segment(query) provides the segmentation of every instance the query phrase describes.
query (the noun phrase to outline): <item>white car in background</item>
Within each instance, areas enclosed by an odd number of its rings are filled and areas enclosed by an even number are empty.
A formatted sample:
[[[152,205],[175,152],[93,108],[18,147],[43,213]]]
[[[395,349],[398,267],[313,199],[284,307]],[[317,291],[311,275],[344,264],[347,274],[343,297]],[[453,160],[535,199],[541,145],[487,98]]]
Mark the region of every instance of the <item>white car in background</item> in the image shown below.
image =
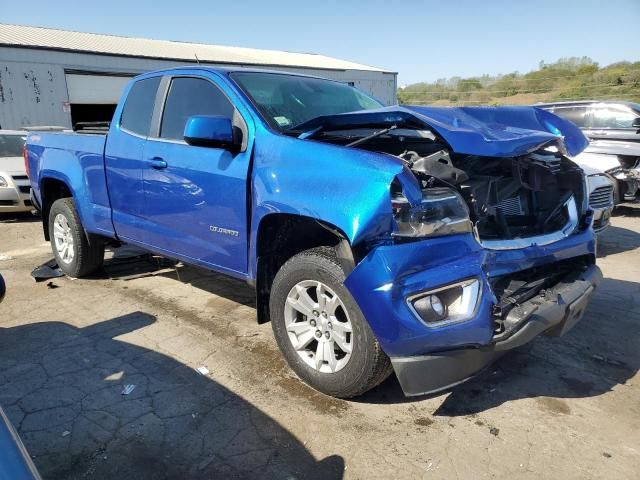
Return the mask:
[[[33,209],[30,197],[30,183],[25,168],[23,154],[23,150],[27,135],[27,131],[0,130],[0,213],[28,212]]]
[[[640,208],[640,142],[593,140],[579,157],[588,154],[603,154],[596,156],[587,156],[584,161],[595,168],[606,173],[614,182],[614,204],[634,208]]]
[[[601,232],[609,226],[610,222],[610,218],[615,205],[614,198],[614,180],[605,172],[611,169],[613,164],[619,165],[615,157],[607,154],[584,152],[571,159],[582,168],[586,176],[589,195],[589,205],[594,211],[593,227],[596,232]]]

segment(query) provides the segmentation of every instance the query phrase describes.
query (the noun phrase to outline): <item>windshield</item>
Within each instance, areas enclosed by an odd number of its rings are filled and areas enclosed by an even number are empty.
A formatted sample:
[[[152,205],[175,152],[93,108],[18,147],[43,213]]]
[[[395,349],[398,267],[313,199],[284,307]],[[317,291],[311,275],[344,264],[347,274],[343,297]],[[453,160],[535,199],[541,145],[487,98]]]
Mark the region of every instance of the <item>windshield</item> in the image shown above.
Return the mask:
[[[320,116],[330,115],[362,110],[376,109],[382,107],[381,103],[357,89],[348,85],[334,81],[292,75],[248,72],[237,72],[230,75],[254,102],[264,117],[272,126],[280,131],[285,132],[293,129],[298,125]]]
[[[26,135],[12,135],[0,134],[0,158],[5,157],[21,157],[23,154],[23,148],[25,144],[26,140]]]

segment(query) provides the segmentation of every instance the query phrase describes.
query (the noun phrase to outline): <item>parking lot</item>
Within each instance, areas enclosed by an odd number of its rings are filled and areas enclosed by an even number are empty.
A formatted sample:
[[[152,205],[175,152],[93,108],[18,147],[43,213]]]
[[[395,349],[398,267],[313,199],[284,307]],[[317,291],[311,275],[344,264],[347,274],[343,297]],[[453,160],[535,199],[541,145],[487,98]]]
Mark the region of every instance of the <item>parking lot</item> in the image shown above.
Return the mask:
[[[84,280],[61,278],[36,284],[29,272],[52,256],[43,239],[39,220],[28,215],[0,218],[0,270],[8,285],[7,299],[0,306],[0,402],[13,421],[44,478],[354,478],[638,478],[640,456],[640,216],[624,211],[613,218],[612,227],[599,238],[599,262],[605,277],[582,321],[565,338],[553,339],[543,337],[509,355],[475,379],[446,393],[426,398],[405,399],[393,377],[372,392],[353,401],[341,401],[318,394],[297,380],[281,359],[268,325],[256,325],[252,290],[243,283],[156,258],[136,257],[107,260],[103,274]],[[125,385],[136,385],[128,395],[121,394]]]

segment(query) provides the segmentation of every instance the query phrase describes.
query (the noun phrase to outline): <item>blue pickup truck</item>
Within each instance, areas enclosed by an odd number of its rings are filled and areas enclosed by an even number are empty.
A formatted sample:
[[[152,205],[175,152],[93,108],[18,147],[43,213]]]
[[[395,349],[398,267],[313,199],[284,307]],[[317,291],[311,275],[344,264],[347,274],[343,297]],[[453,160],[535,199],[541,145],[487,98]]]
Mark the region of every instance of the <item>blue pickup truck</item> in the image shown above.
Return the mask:
[[[105,246],[129,243],[161,255],[243,279],[255,287],[258,322],[270,321],[279,347],[295,374],[319,391],[338,397],[355,397],[374,387],[394,371],[406,396],[434,392],[467,380],[502,354],[542,334],[562,335],[580,319],[601,274],[595,263],[596,247],[582,170],[568,159],[585,148],[588,142],[576,126],[546,111],[529,107],[479,108],[387,107],[355,88],[335,81],[280,72],[196,67],[157,71],[134,78],[127,87],[107,131],[86,127],[75,133],[30,133],[25,150],[34,203],[42,212],[44,231],[62,271],[73,277],[87,276],[101,267]]]

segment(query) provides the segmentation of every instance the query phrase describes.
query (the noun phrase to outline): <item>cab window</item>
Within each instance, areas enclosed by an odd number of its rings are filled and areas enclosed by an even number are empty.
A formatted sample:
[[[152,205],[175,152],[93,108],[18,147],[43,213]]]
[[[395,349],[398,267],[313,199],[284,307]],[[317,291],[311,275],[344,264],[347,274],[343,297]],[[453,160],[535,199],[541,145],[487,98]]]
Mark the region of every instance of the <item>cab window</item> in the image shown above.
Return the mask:
[[[218,87],[208,80],[190,77],[177,77],[172,79],[161,120],[160,137],[165,139],[178,140],[183,140],[185,126],[188,118],[194,115],[215,115],[233,118],[234,108],[230,101]]]
[[[136,81],[129,92],[122,113],[120,123],[120,127],[133,133],[143,136],[148,136],[153,112],[156,94],[161,78],[160,76]]]

